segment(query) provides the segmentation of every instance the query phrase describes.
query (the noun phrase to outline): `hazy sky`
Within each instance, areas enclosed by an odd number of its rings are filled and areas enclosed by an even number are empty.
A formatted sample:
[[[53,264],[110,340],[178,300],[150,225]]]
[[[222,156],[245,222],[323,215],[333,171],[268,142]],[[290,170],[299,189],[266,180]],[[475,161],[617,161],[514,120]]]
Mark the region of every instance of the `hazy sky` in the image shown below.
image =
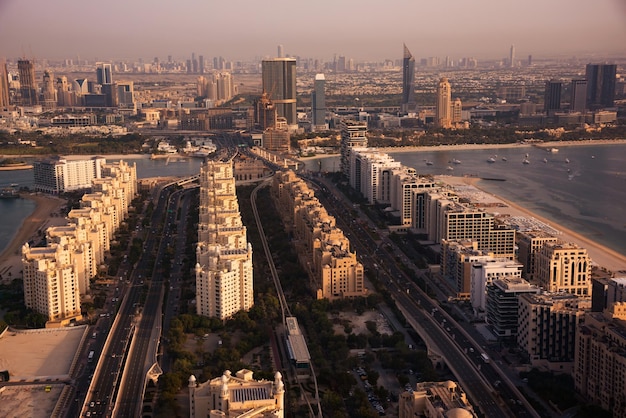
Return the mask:
[[[331,60],[334,53],[360,61],[402,58],[402,43],[406,43],[416,58],[435,56],[494,58],[507,57],[511,43],[515,45],[517,58],[524,59],[531,53],[534,57],[584,55],[626,55],[626,0],[359,0],[169,0],[0,0],[0,57],[69,58],[130,59],[159,57],[162,61],[170,54],[176,59],[188,58],[192,52],[207,57],[222,56],[228,60],[244,60],[262,56],[276,56],[277,44],[282,44],[286,54]]]

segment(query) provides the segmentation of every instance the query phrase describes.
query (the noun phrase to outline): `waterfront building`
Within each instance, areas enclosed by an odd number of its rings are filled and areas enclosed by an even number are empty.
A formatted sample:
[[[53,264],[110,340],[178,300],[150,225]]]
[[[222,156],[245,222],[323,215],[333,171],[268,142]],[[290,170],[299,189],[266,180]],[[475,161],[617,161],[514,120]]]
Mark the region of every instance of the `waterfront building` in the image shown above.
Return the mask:
[[[345,119],[341,121],[341,141],[340,146],[341,150],[340,163],[340,171],[348,178],[358,175],[356,174],[351,173],[350,158],[351,148],[362,148],[367,147],[367,123],[354,121],[355,120]]]
[[[262,91],[266,93],[277,109],[277,115],[286,118],[289,129],[295,129],[297,125],[296,98],[296,60],[292,58],[276,58],[262,61]]]
[[[196,252],[197,262],[195,270],[196,276],[196,307],[198,315],[224,319],[228,319],[241,310],[248,311],[253,305],[253,280],[252,247],[247,238],[247,231],[241,220],[236,193],[232,162],[208,161],[200,170],[200,197],[198,235],[198,242]]]
[[[614,106],[617,64],[587,64],[586,69],[587,93],[587,108],[592,110]]]
[[[405,44],[403,46],[403,68],[402,91],[401,111],[406,113],[415,111],[417,106],[415,96],[415,59]]]
[[[570,111],[584,113],[586,109],[587,101],[587,79],[572,79],[570,86]]]
[[[402,392],[399,398],[399,418],[410,418],[418,416],[422,416],[432,418],[476,418],[477,416],[465,393],[458,383],[451,381],[444,381],[442,382],[423,382],[417,383],[414,391],[406,391]]]
[[[540,289],[520,277],[506,276],[505,277],[493,280],[492,283],[487,285],[487,291],[485,308],[486,314],[486,321],[489,325],[492,332],[498,339],[508,339],[516,337],[518,328],[519,296],[526,293],[536,294],[540,293]]]
[[[351,187],[355,190],[360,192],[362,196],[366,198],[369,204],[386,203],[390,203],[391,193],[391,182],[392,170],[401,168],[401,163],[395,160],[387,154],[380,152],[374,148],[351,148],[350,157],[350,168],[351,166],[349,181]]]
[[[532,366],[563,372],[570,372],[574,361],[577,327],[583,321],[585,313],[591,308],[591,297],[582,297],[567,293],[545,293],[537,294],[527,293],[519,296],[519,319],[517,335],[517,343],[527,356]]]
[[[191,375],[188,381],[190,418],[208,417],[215,418],[221,417],[238,418],[283,418],[285,414],[285,388],[280,372],[275,372],[274,381],[262,380],[254,380],[252,371],[243,368],[233,375],[227,369],[222,376],[210,380],[204,383],[198,383],[195,376]]]
[[[442,77],[439,82],[437,87],[436,96],[435,119],[435,126],[439,128],[451,128],[452,121],[451,106],[451,89],[449,81],[446,77]]]
[[[325,78],[324,74],[320,73],[315,75],[314,84],[311,99],[311,108],[312,112],[311,123],[311,131],[324,131],[328,130],[328,125],[325,120],[326,115],[325,94]]]
[[[391,170],[389,201],[393,210],[392,215],[397,213],[398,225],[407,228],[417,229],[423,232],[425,227],[424,212],[426,192],[436,187],[435,181],[431,178],[420,176],[416,173],[415,169],[404,166],[398,168],[392,168]]]
[[[612,412],[613,416],[626,416],[626,357],[624,353],[626,349],[626,302],[617,302],[601,313],[595,312],[584,315],[584,322],[579,327],[576,340],[573,375],[576,391],[588,401]]]
[[[535,282],[536,258],[537,254],[546,242],[558,242],[558,238],[544,231],[539,230],[525,231],[517,231],[516,233],[516,238],[518,249],[518,253],[517,257],[523,266],[522,276],[530,282]]]
[[[610,307],[614,304],[620,302],[626,302],[626,277],[594,277],[592,280],[592,312],[601,312]]]
[[[31,247],[26,243],[22,248],[22,263],[25,306],[45,316],[47,320],[46,327],[51,327],[67,325],[70,321],[82,319],[81,312],[79,288],[73,266],[70,261],[71,255],[68,250],[57,244],[53,243],[45,247]]]
[[[101,166],[106,163],[106,159],[101,157],[93,157],[89,159],[72,159],[65,157],[53,157],[43,160],[34,162],[33,166],[34,172],[34,190],[43,192],[57,194],[65,192],[91,188],[93,180],[101,177]]]
[[[46,233],[46,243],[56,243],[70,259],[66,262],[72,265],[74,272],[80,296],[88,293],[91,279],[96,276],[98,264],[94,252],[94,246],[100,243],[91,241],[86,229],[77,226],[72,224],[61,226],[56,226],[47,228]]]
[[[18,69],[20,84],[20,104],[23,106],[33,106],[39,104],[38,88],[36,83],[35,76],[34,62],[27,59],[18,59]]]
[[[591,295],[591,260],[586,250],[573,243],[565,243],[560,240],[556,242],[545,242],[541,249],[536,255],[535,260],[535,276],[536,284],[544,290],[548,292],[566,292],[578,295]]]
[[[544,110],[546,114],[550,116],[555,112],[560,110],[561,104],[561,98],[562,82],[559,80],[550,80],[545,82],[544,101]]]
[[[495,257],[491,254],[487,257],[480,257],[475,261],[464,262],[461,266],[463,267],[463,272],[469,269],[470,283],[469,282],[470,301],[476,315],[482,317],[487,310],[487,300],[488,288],[495,280],[503,278],[521,279],[521,275],[522,265],[516,262],[502,257]],[[467,291],[466,282],[463,282],[463,287],[458,287],[459,294],[462,295]],[[461,253],[462,259],[467,257],[467,254]]]

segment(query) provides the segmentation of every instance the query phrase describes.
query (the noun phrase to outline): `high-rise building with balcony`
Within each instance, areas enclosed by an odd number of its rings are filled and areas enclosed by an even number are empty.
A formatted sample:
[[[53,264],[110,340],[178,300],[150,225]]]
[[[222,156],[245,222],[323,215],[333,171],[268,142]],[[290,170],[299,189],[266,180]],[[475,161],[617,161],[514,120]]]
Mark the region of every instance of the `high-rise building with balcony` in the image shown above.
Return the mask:
[[[292,129],[297,128],[296,95],[296,60],[292,58],[276,58],[262,61],[262,91],[266,93],[277,109],[277,115],[286,118],[288,126]]]
[[[6,61],[0,59],[0,108],[8,107],[10,105],[9,94],[9,81],[8,77],[9,77]]]
[[[200,197],[198,233],[198,242],[196,252],[197,263],[195,268],[196,278],[196,307],[198,315],[223,319],[229,318],[239,311],[250,309],[254,304],[253,287],[252,245],[247,240],[247,231],[241,220],[235,187],[232,162],[208,161],[200,170]]]
[[[340,146],[341,150],[340,163],[340,169],[346,177],[351,178],[350,155],[352,148],[367,147],[367,123],[346,119],[341,122],[341,141]]]
[[[65,192],[91,188],[93,179],[102,177],[101,169],[102,165],[106,163],[106,159],[100,157],[96,157],[89,159],[74,159],[58,157],[53,157],[43,160],[34,162],[33,166],[34,170],[34,186],[35,190],[43,192],[57,194]]]

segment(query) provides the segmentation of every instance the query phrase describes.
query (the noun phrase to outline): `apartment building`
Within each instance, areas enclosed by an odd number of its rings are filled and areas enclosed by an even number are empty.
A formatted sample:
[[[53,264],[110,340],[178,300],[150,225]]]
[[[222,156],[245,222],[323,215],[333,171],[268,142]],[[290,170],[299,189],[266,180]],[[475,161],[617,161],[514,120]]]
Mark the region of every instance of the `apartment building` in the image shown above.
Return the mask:
[[[355,177],[350,164],[350,153],[352,148],[362,148],[367,147],[367,122],[359,122],[352,120],[342,120],[340,125],[341,133],[341,140],[340,145],[341,149],[340,166],[341,170],[346,177],[351,178]]]
[[[495,280],[509,278],[513,280],[521,278],[522,265],[506,258],[490,256],[488,257],[482,257],[475,261],[465,264],[466,268],[469,267],[470,273],[470,301],[475,312],[481,317],[486,310],[488,288]]]
[[[351,171],[360,175],[350,176],[349,181],[351,187],[361,193],[367,200],[369,204],[384,203],[390,203],[392,174],[391,170],[401,168],[401,163],[395,160],[387,154],[379,152],[373,148],[352,148],[349,156]]]
[[[287,231],[293,233],[300,260],[309,273],[313,290],[318,299],[324,298],[333,299],[367,295],[367,290],[364,281],[364,267],[358,260],[356,253],[350,249],[350,242],[341,229],[336,227],[335,218],[329,215],[311,190],[304,181],[297,177],[292,171],[275,174],[272,189],[272,193],[283,218]]]
[[[416,388],[412,391],[406,391],[401,394],[399,398],[399,418],[411,418],[416,416],[434,418],[475,418],[477,416],[465,393],[458,383],[451,381],[445,381],[443,382],[423,382],[417,383]]]
[[[67,216],[68,225],[51,227],[46,230],[47,247],[32,247],[25,245],[22,249],[22,258],[25,302],[26,306],[47,317],[47,328],[67,325],[72,320],[80,319],[80,295],[88,294],[90,281],[97,273],[98,266],[104,262],[105,253],[110,249],[110,240],[122,219],[117,213],[127,214],[127,206],[131,199],[125,197],[124,190],[121,179],[125,174],[129,180],[136,177],[135,168],[122,164],[119,170],[108,173],[117,176],[91,180],[100,184],[100,192],[87,195],[80,208],[71,210]],[[127,190],[136,190],[136,186],[127,184]],[[113,198],[120,195],[125,198],[117,199]]]
[[[491,284],[487,285],[486,314],[486,320],[495,336],[500,339],[508,339],[516,337],[518,328],[519,296],[522,294],[538,294],[541,290],[520,277],[515,277],[507,276],[503,278],[494,280]]]
[[[573,243],[567,243],[560,241],[554,242],[545,242],[540,251],[536,254],[535,261],[535,280],[537,285],[547,292],[566,292],[579,295],[591,295],[591,260],[586,250]]]
[[[230,318],[240,310],[248,310],[254,305],[253,284],[252,248],[247,239],[247,231],[241,220],[235,187],[232,162],[208,161],[200,170],[200,197],[198,235],[198,242],[196,250],[197,263],[195,268],[196,278],[196,308],[199,315],[224,319]]]
[[[61,326],[69,324],[73,320],[82,320],[80,301],[79,287],[74,268],[71,262],[72,255],[70,250],[60,245],[52,243],[45,247],[31,247],[26,243],[22,248],[22,262],[25,306],[47,317],[48,322],[47,326]]]
[[[626,358],[624,354],[626,350],[626,302],[617,302],[609,307],[602,313],[587,313],[584,317],[584,322],[580,324],[576,338],[573,376],[576,390],[589,401],[600,406],[604,409],[612,412],[614,417],[626,416]]]
[[[558,241],[558,238],[544,231],[537,230],[533,231],[517,231],[516,237],[518,248],[518,260],[524,265],[522,274],[525,279],[533,283],[535,279],[536,259],[537,255],[540,251],[545,243],[550,242],[554,243]]]
[[[431,178],[420,176],[416,173],[415,169],[402,166],[401,168],[391,169],[389,200],[392,209],[398,213],[398,224],[407,228],[412,228],[421,231],[425,231],[425,209],[426,195],[427,191],[435,189],[436,185]]]
[[[53,157],[43,160],[34,162],[33,166],[34,176],[34,189],[41,192],[57,194],[65,192],[85,189],[89,189],[92,185],[93,180],[102,177],[101,167],[106,163],[106,159],[101,157],[95,157],[88,159],[71,159],[64,157]]]
[[[215,378],[203,383],[198,383],[194,375],[190,376],[188,381],[189,397],[189,409],[191,418],[209,417],[254,418],[283,418],[285,414],[284,400],[285,394],[285,386],[280,372],[275,372],[274,381],[262,380],[254,380],[252,371],[245,369],[241,369],[233,376],[229,370],[225,371],[222,376]]]
[[[532,366],[563,372],[571,373],[575,350],[577,327],[584,320],[585,311],[589,311],[591,307],[591,297],[582,297],[568,293],[559,293],[525,294],[519,296],[519,318],[517,336],[518,345],[527,355]]]

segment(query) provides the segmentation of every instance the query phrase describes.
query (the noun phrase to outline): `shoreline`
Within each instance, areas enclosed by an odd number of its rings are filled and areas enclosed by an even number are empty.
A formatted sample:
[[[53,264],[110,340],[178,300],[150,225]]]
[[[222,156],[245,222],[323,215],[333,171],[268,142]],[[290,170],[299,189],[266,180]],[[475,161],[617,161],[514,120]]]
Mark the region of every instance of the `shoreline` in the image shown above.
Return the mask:
[[[21,270],[21,248],[24,244],[37,235],[39,230],[60,223],[55,221],[62,221],[66,224],[66,218],[59,216],[57,217],[51,216],[68,203],[65,200],[46,195],[36,194],[20,194],[21,197],[35,202],[35,207],[33,211],[29,216],[25,218],[5,249],[0,254],[0,274],[4,280],[8,280],[7,273],[11,273],[11,278],[17,277],[17,273]]]
[[[506,208],[498,207],[498,213],[519,216],[532,217],[544,223],[561,232],[561,234],[556,237],[563,241],[576,244],[587,251],[591,259],[593,264],[606,269],[614,273],[618,277],[622,274],[626,273],[626,255],[622,254],[579,233],[545,217],[524,206],[506,199],[483,188],[479,184],[480,178],[468,177],[444,177],[442,181],[452,185],[459,184],[472,186],[481,192],[493,197],[507,205]]]

